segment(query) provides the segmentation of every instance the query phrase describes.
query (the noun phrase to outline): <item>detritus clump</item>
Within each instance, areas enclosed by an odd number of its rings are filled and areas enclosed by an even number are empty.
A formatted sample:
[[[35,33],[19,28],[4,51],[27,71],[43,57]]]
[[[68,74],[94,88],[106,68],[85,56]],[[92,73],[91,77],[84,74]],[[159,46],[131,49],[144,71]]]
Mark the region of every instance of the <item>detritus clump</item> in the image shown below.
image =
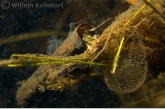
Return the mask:
[[[115,73],[116,74],[111,74],[111,73],[109,70],[105,75],[105,82],[110,90],[111,90],[117,93],[124,94],[132,92],[139,88],[144,82],[146,78],[147,74],[148,65],[146,59],[146,51],[144,45],[142,41],[136,41],[138,42],[132,41],[128,48],[129,49],[128,52],[121,65],[119,66],[118,67]]]

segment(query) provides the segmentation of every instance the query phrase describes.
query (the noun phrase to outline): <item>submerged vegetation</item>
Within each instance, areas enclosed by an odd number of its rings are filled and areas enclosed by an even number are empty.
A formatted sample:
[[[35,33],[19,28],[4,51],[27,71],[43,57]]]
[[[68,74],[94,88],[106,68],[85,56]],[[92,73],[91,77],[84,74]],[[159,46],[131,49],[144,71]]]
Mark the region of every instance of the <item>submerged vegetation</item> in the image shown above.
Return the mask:
[[[90,80],[99,78],[103,78],[108,88],[113,91],[117,94],[121,101],[122,106],[128,107],[141,106],[148,107],[143,104],[139,105],[137,104],[145,101],[157,96],[164,95],[164,92],[159,94],[153,93],[155,94],[146,98],[142,97],[143,99],[132,104],[130,100],[126,98],[133,95],[120,95],[123,94],[133,93],[138,93],[138,89],[144,84],[146,79],[148,79],[148,75],[159,75],[160,73],[165,71],[164,67],[165,61],[163,60],[165,55],[164,49],[165,47],[164,41],[165,41],[164,31],[165,25],[165,19],[163,15],[165,9],[164,4],[165,0],[159,0],[155,1],[149,0],[141,0],[117,17],[115,19],[110,25],[108,21],[111,20],[110,19],[103,23],[101,25],[108,23],[107,29],[104,29],[100,36],[98,33],[98,28],[100,29],[100,25],[94,28],[93,29],[89,23],[83,22],[78,23],[76,27],[69,32],[69,35],[61,45],[51,56],[40,54],[12,54],[11,59],[7,60],[0,60],[0,66],[17,67],[40,66],[26,81],[22,82],[20,87],[18,88],[16,96],[17,104],[24,107],[24,106],[28,105],[28,100],[34,96],[37,92],[44,93],[46,90],[61,91],[69,90],[70,88],[75,87],[79,84]],[[29,33],[23,35],[19,35],[13,38],[0,41],[0,44],[6,44],[12,41],[16,41],[25,39],[30,35],[34,38],[40,36],[51,36],[56,34],[52,30],[47,32]],[[99,37],[91,39],[89,43],[88,40],[82,40],[85,36],[88,38],[99,36]],[[55,32],[61,36],[65,36],[65,33]],[[160,105],[160,107],[164,107],[164,105]]]

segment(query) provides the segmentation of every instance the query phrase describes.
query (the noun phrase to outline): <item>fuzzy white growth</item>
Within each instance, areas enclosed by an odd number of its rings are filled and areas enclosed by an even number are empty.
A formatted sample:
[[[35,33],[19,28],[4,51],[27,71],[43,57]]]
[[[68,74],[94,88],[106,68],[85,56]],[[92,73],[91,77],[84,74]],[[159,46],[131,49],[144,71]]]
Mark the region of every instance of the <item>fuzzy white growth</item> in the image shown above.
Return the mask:
[[[54,36],[50,37],[48,41],[49,43],[48,47],[46,51],[47,55],[52,55],[57,48],[61,45],[64,40],[63,38],[58,38],[57,36]]]

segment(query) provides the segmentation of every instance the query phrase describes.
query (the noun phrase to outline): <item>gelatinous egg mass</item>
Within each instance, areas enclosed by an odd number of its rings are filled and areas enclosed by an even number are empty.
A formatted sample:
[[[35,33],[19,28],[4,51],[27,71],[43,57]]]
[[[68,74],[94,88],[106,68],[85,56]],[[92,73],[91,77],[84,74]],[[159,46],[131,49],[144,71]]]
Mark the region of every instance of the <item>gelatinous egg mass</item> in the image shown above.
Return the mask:
[[[146,60],[146,55],[147,55],[145,47],[142,41],[136,40],[138,41],[132,41],[128,47],[128,50],[125,57],[124,58],[123,62],[118,66],[116,71],[115,74],[112,74],[110,70],[105,73],[104,78],[105,82],[110,90],[111,90],[117,93],[121,94],[125,94],[130,93],[136,90],[143,84],[145,80],[147,75],[148,65],[147,61]],[[119,60],[120,62],[120,57]]]

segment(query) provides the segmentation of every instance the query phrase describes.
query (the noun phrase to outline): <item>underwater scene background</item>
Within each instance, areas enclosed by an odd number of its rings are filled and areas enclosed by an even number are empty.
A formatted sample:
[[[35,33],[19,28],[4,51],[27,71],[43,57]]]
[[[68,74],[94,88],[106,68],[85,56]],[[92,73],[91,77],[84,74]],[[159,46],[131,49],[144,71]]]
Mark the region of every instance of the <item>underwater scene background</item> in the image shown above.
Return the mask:
[[[33,32],[39,35],[41,31],[54,31],[61,34],[56,34],[48,35],[45,37],[41,37],[31,38],[14,42],[1,44],[1,40],[0,43],[0,60],[9,59],[12,54],[42,54],[51,55],[61,44],[65,40],[72,29],[77,27],[71,24],[82,22],[86,22],[95,27],[102,23],[104,21],[110,18],[114,21],[115,17],[120,14],[127,10],[130,6],[134,6],[136,0],[45,0],[7,0],[1,1],[0,14],[0,40],[10,38],[15,37],[20,34],[30,33]],[[17,104],[16,94],[18,89],[33,73],[39,67],[33,66],[27,66],[15,68],[9,68],[5,66],[0,67],[0,107],[4,108],[5,107],[9,108],[12,107],[45,107],[49,108],[58,107],[75,107],[79,108],[88,107],[88,108],[93,107],[103,108],[114,107],[122,107],[126,106],[131,107],[165,107],[165,98],[163,94],[157,97],[156,93],[164,90],[165,81],[163,72],[161,72],[157,75],[152,75],[148,74],[147,78],[149,78],[139,89],[134,92],[129,94],[123,95],[118,94],[110,90],[107,86],[103,78],[90,79],[86,81],[72,87],[66,91],[61,91],[47,90],[43,93],[37,92],[29,98],[27,100],[24,106]],[[148,98],[153,96],[153,98]]]

